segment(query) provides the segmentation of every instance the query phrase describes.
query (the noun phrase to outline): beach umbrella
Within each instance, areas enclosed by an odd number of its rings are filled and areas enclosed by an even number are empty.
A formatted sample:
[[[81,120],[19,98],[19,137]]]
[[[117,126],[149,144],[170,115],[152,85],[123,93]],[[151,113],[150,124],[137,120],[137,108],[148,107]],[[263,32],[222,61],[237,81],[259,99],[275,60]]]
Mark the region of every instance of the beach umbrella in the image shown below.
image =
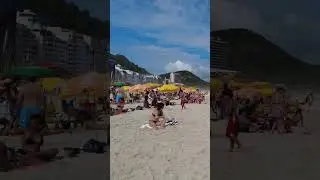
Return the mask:
[[[115,82],[113,85],[113,86],[117,87],[121,87],[126,85],[125,84],[124,82]]]
[[[124,86],[121,88],[125,91],[129,91],[130,87],[131,86]]]
[[[177,86],[172,84],[166,84],[162,86],[159,88],[159,91],[164,92],[172,92],[177,91],[181,88]]]
[[[65,95],[63,96],[68,96],[72,95],[72,96],[81,94],[85,89],[91,92],[95,92],[95,95],[102,96],[105,94],[107,88],[108,80],[107,76],[105,74],[101,74],[94,72],[89,72],[89,73],[70,79],[67,81],[65,90],[63,94]]]
[[[153,88],[160,87],[161,85],[162,84],[152,83],[148,83],[144,84],[145,86]]]
[[[187,88],[183,90],[184,92],[188,93],[195,92],[197,90],[193,88]]]
[[[250,82],[248,86],[250,87],[259,88],[271,88],[272,86],[272,84],[268,82],[252,82],[251,84]]]
[[[59,87],[63,87],[66,83],[66,81],[60,78],[54,77],[50,78],[45,78],[41,79],[41,83],[43,88],[48,92],[52,91],[56,88]]]
[[[250,88],[243,88],[241,89],[240,89],[236,91],[235,90],[235,94],[239,97],[247,98],[248,97],[258,96],[261,95],[261,94],[258,89]]]
[[[29,77],[51,77],[55,76],[55,72],[52,70],[47,68],[35,66],[25,66],[21,67],[23,66],[19,67],[15,67],[7,73],[7,75],[12,76]]]
[[[258,89],[258,90],[262,96],[272,96],[274,91],[274,89],[272,88],[265,88],[261,89]]]
[[[143,92],[149,89],[153,89],[152,88],[144,85],[139,84],[134,86],[130,88],[129,87],[129,92]]]
[[[217,90],[222,88],[223,84],[222,80],[216,78],[212,80],[211,81],[211,86],[212,90]]]

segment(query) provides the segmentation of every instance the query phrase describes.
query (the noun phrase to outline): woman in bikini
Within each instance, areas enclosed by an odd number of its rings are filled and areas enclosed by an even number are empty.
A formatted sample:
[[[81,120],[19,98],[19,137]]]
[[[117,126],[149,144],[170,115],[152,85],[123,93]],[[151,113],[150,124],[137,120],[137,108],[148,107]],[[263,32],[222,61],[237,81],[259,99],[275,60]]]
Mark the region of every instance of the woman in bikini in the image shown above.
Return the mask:
[[[157,130],[160,128],[165,128],[165,120],[163,111],[164,105],[163,103],[157,103],[156,107],[153,110],[151,115],[151,119],[149,121],[149,125],[153,128]]]

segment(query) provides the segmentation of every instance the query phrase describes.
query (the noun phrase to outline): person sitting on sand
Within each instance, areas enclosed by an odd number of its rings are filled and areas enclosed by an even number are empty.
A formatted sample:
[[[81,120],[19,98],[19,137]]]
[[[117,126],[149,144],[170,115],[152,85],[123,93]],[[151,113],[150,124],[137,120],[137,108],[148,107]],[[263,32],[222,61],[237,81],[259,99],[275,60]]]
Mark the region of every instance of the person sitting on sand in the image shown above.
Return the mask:
[[[158,130],[160,126],[160,128],[165,128],[165,120],[163,111],[164,105],[163,103],[157,103],[156,107],[153,110],[151,115],[151,119],[149,121],[149,125],[153,128],[157,130]]]
[[[58,153],[58,149],[54,148],[44,150],[40,149],[44,142],[43,131],[42,133],[41,116],[39,115],[33,115],[31,118],[31,123],[29,128],[27,129],[22,137],[22,144],[23,164],[29,166],[29,165],[33,165],[44,162],[49,161],[56,157]]]

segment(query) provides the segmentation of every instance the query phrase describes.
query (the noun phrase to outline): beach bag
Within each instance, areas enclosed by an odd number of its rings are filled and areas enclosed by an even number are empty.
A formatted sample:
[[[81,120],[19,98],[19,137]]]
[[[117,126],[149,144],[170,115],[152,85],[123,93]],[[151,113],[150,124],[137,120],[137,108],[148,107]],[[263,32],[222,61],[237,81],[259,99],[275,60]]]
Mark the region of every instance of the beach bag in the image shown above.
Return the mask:
[[[106,150],[107,143],[101,142],[94,139],[89,139],[83,146],[82,150],[85,152],[92,153],[104,153]]]

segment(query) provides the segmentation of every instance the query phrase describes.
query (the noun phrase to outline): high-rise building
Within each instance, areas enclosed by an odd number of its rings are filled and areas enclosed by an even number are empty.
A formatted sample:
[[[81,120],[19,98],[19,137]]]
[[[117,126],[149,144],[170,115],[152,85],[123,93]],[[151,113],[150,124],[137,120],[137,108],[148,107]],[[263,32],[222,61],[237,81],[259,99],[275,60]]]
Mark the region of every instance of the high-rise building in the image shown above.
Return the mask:
[[[1,4],[0,9],[0,71],[5,71],[14,65],[15,51],[15,43],[16,23],[16,12],[14,4],[15,0],[11,1],[6,1]]]
[[[215,70],[218,69],[226,69],[228,65],[228,43],[220,40],[219,38],[213,38],[211,39],[210,50],[210,60],[211,58],[210,64],[210,68]]]
[[[37,15],[29,10],[17,11],[16,23],[17,21],[16,30],[16,63],[20,65],[53,64],[64,68],[76,75],[85,73],[89,71],[96,71],[100,73],[106,73],[106,67],[107,55],[105,51],[107,43],[105,39],[99,39],[83,34],[78,33],[78,32],[60,27],[45,25]]]

